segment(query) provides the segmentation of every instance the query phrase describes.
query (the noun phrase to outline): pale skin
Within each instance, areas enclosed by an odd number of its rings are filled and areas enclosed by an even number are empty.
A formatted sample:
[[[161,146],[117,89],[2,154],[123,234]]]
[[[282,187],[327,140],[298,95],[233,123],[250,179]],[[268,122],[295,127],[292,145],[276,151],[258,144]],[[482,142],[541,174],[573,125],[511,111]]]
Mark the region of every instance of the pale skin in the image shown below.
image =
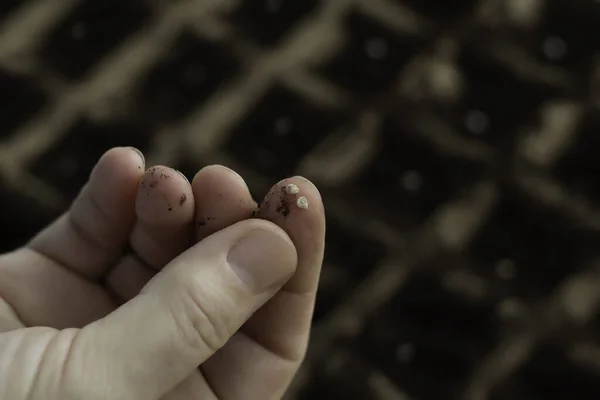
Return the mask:
[[[113,148],[102,157],[71,209],[22,248],[0,256],[0,398],[16,400],[123,399],[211,399],[232,400],[281,398],[305,356],[324,248],[325,220],[321,197],[312,183],[299,176],[276,183],[261,205],[260,218],[250,218],[257,206],[241,176],[222,166],[202,168],[191,183],[173,169],[160,166],[147,170],[142,156],[130,148]],[[298,197],[305,197],[307,207],[297,206]],[[282,201],[290,207],[287,213],[281,213]],[[299,189],[291,192],[285,188],[292,183]]]

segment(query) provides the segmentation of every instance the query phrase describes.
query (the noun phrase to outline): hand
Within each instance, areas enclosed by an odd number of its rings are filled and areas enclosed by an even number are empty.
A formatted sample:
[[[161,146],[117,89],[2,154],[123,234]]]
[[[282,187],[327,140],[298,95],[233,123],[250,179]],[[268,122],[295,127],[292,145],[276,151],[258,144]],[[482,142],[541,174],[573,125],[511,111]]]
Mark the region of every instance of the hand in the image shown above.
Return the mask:
[[[259,209],[261,219],[249,219],[256,207],[243,180],[228,168],[213,166],[199,171],[192,184],[171,168],[158,167],[145,171],[143,157],[130,149],[121,148],[108,151],[98,164],[70,210],[20,250],[0,256],[0,398],[13,400],[38,399],[50,400],[87,399],[280,399],[305,355],[324,247],[324,213],[319,193],[311,183],[299,176],[276,184]],[[308,210],[297,207],[296,200],[300,195],[308,199]],[[293,182],[301,192],[288,195],[283,187]]]

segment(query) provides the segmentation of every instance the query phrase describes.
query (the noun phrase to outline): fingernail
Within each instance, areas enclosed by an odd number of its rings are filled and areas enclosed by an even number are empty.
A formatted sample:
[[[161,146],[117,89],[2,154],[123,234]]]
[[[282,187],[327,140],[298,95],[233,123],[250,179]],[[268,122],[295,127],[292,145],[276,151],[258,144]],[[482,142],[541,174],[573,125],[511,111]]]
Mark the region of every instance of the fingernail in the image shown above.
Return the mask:
[[[178,170],[174,170],[177,172],[189,183],[190,183],[189,179],[188,178],[185,174]]]
[[[142,152],[140,152],[142,151],[134,147],[132,147],[130,146],[129,148],[134,151],[137,152],[141,159],[144,164],[145,164],[145,158]]]
[[[230,251],[228,258],[228,263],[245,283],[257,294],[263,293],[279,284],[283,285],[295,271],[297,260],[296,250],[290,240],[274,232],[262,229],[257,229],[244,236]]]
[[[229,168],[225,166],[221,165],[221,167],[229,171],[233,174],[236,175],[245,185],[245,181],[241,176],[240,174],[235,171],[230,168]]]

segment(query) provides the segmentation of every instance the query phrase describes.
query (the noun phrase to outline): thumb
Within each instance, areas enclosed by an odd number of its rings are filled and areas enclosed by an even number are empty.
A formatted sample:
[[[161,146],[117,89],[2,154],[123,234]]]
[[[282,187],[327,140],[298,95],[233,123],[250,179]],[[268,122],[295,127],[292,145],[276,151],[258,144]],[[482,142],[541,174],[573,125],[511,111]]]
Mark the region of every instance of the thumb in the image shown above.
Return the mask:
[[[297,260],[296,248],[285,232],[272,223],[261,220],[247,220],[239,223],[210,236],[175,259],[145,287],[141,294],[105,318],[82,329],[74,342],[65,369],[63,379],[87,392],[93,387],[92,393],[101,393],[110,390],[110,398],[137,399],[157,399],[181,382],[202,363],[223,346],[251,315],[276,293],[295,271]],[[88,395],[80,398],[93,398]]]

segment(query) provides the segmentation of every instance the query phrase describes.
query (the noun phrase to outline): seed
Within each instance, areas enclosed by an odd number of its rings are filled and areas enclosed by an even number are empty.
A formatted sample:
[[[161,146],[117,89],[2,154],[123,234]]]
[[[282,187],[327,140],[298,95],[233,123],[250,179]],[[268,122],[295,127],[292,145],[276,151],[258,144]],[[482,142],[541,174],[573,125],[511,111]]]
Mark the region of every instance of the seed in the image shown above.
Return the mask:
[[[306,197],[302,196],[297,199],[297,206],[302,209],[308,209],[309,205],[308,201]]]
[[[294,184],[289,184],[285,186],[285,192],[288,194],[295,194],[299,193],[299,188]]]

